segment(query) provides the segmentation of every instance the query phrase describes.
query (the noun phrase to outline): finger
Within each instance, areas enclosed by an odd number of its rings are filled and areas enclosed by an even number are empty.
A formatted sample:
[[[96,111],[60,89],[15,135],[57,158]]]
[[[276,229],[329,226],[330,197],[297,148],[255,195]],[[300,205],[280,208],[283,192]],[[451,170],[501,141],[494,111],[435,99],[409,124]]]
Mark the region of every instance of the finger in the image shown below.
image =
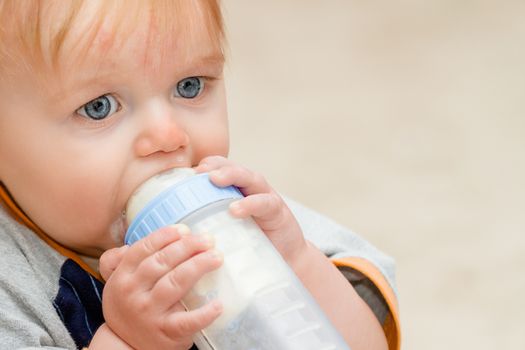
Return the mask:
[[[123,270],[130,272],[134,272],[143,260],[155,253],[166,246],[180,239],[182,234],[183,234],[190,230],[185,225],[175,225],[173,226],[164,227],[154,232],[132,244],[127,251],[121,265]]]
[[[197,173],[208,172],[226,165],[230,165],[234,163],[230,160],[224,157],[220,156],[209,156],[204,158],[200,161],[198,166],[194,168]]]
[[[101,256],[99,262],[99,270],[101,275],[103,279],[107,281],[111,275],[115,270],[122,260],[129,246],[125,245],[120,247],[107,250]]]
[[[238,187],[245,196],[247,196],[258,193],[264,193],[271,192],[272,189],[263,176],[244,167],[236,165],[227,165],[215,170],[214,170],[209,173],[210,179],[214,184],[220,187],[228,186],[232,185]]]
[[[168,245],[144,259],[134,273],[137,279],[141,281],[142,290],[151,290],[159,280],[179,265],[189,259],[193,256],[214,247],[214,240],[209,234],[184,234],[182,238]]]
[[[182,337],[190,336],[207,327],[218,317],[219,317],[223,309],[221,302],[217,300],[215,300],[197,309],[185,312],[174,312],[166,317],[164,329],[166,333],[170,338],[174,339]]]
[[[254,218],[260,227],[265,231],[277,229],[282,223],[284,219],[284,209],[286,205],[280,196],[274,193],[263,193],[248,196],[240,200],[231,203],[229,209],[232,215],[236,217],[243,218],[250,216]]]
[[[151,295],[152,299],[157,300],[156,306],[161,312],[169,309],[177,302],[185,296],[189,291],[205,274],[218,268],[222,265],[223,259],[223,254],[214,249],[198,254],[179,265],[159,280],[151,291]]]

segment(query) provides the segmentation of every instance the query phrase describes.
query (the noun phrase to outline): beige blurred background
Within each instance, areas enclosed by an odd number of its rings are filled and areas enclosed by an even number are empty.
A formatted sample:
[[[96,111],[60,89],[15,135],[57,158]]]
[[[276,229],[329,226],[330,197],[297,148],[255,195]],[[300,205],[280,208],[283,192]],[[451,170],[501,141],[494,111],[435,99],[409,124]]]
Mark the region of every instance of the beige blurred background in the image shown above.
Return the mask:
[[[525,349],[525,155],[525,1],[449,0],[366,0],[223,0],[230,45],[230,57],[227,71],[232,137],[231,157],[263,173],[278,190],[354,229],[397,260],[397,276],[403,334],[403,349]]]

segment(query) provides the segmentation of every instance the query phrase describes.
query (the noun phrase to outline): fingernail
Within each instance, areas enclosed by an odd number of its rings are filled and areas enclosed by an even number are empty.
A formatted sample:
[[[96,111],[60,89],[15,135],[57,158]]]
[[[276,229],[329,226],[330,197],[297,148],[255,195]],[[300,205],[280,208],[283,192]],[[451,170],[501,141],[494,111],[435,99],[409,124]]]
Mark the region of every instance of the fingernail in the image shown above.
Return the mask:
[[[223,310],[223,306],[221,301],[217,299],[215,299],[210,302],[211,306],[215,311],[220,312]]]
[[[213,170],[209,172],[209,176],[214,178],[217,179],[221,179],[223,176],[221,171],[219,170]]]
[[[232,202],[229,206],[230,211],[235,215],[241,215],[243,212],[243,210],[239,202],[240,201],[234,201],[236,202]]]
[[[212,249],[207,252],[214,260],[221,261],[222,261],[224,257],[222,252],[219,251],[215,249]]]
[[[204,233],[197,235],[197,237],[200,241],[204,243],[208,246],[210,247],[214,246],[215,242],[215,238],[211,235],[208,233]]]
[[[198,165],[194,168],[195,170],[195,171],[200,173],[201,172],[205,172],[209,167],[209,165],[205,163],[203,163]]]
[[[176,224],[174,225],[170,225],[170,227],[173,227],[181,236],[188,235],[191,233],[191,232],[188,226],[183,224]]]

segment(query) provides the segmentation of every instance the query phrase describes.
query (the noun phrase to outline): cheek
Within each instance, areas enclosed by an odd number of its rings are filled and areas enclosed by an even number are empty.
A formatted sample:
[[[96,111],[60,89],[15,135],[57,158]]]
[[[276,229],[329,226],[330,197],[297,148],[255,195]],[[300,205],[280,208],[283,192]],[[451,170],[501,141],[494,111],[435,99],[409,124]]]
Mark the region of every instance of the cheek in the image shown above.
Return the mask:
[[[79,231],[95,229],[102,229],[107,223],[108,217],[111,213],[112,204],[112,190],[110,186],[111,181],[105,181],[104,176],[94,170],[82,173],[82,170],[74,171],[63,171],[61,175],[53,177],[48,177],[46,183],[42,183],[41,189],[47,189],[49,192],[41,192],[39,198],[48,205],[45,211],[46,216],[53,218],[54,222],[49,222],[54,228],[65,227]]]
[[[192,151],[193,151],[193,165],[198,164],[204,157],[215,155],[227,156],[229,151],[229,135],[227,123],[221,120],[217,120],[213,123],[211,123],[196,125],[193,129],[192,135],[190,135]]]
[[[71,146],[68,150],[55,154],[47,154],[45,158],[47,162],[33,162],[33,173],[39,174],[38,179],[27,179],[25,189],[32,189],[25,199],[26,205],[30,207],[29,214],[42,229],[59,241],[73,247],[77,244],[84,245],[96,244],[97,240],[104,239],[100,236],[107,232],[120,207],[117,198],[120,191],[121,167],[122,158],[114,148],[106,147],[103,156],[99,153],[99,148],[86,148]],[[74,240],[69,241],[73,235]]]
[[[220,155],[226,157],[229,151],[229,132],[227,106],[224,82],[222,80],[218,86],[212,102],[206,111],[206,121],[195,127],[198,137],[198,142],[202,145],[201,149],[204,154],[201,158],[211,155]]]

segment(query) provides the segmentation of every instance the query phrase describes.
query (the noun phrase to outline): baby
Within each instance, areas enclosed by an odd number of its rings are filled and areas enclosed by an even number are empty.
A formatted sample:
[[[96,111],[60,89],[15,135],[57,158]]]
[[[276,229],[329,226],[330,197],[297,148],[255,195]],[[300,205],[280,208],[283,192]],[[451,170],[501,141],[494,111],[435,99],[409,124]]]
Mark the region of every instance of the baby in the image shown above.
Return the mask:
[[[146,178],[172,167],[195,167],[197,172],[210,172],[210,179],[218,186],[236,185],[246,197],[229,208],[235,217],[253,217],[317,301],[352,349],[399,349],[399,329],[391,261],[357,236],[313,212],[281,198],[260,175],[227,159],[229,140],[223,75],[224,55],[224,35],[219,4],[215,0],[116,1],[60,1],[0,0],[0,185],[3,207],[0,211],[0,262],[0,336],[2,349],[52,348],[57,349],[190,349],[193,335],[213,322],[221,314],[221,304],[213,301],[197,310],[185,311],[179,301],[204,274],[220,267],[223,258],[206,236],[188,234],[186,226],[163,228],[131,246],[123,246],[124,225],[122,212],[130,195]]]

